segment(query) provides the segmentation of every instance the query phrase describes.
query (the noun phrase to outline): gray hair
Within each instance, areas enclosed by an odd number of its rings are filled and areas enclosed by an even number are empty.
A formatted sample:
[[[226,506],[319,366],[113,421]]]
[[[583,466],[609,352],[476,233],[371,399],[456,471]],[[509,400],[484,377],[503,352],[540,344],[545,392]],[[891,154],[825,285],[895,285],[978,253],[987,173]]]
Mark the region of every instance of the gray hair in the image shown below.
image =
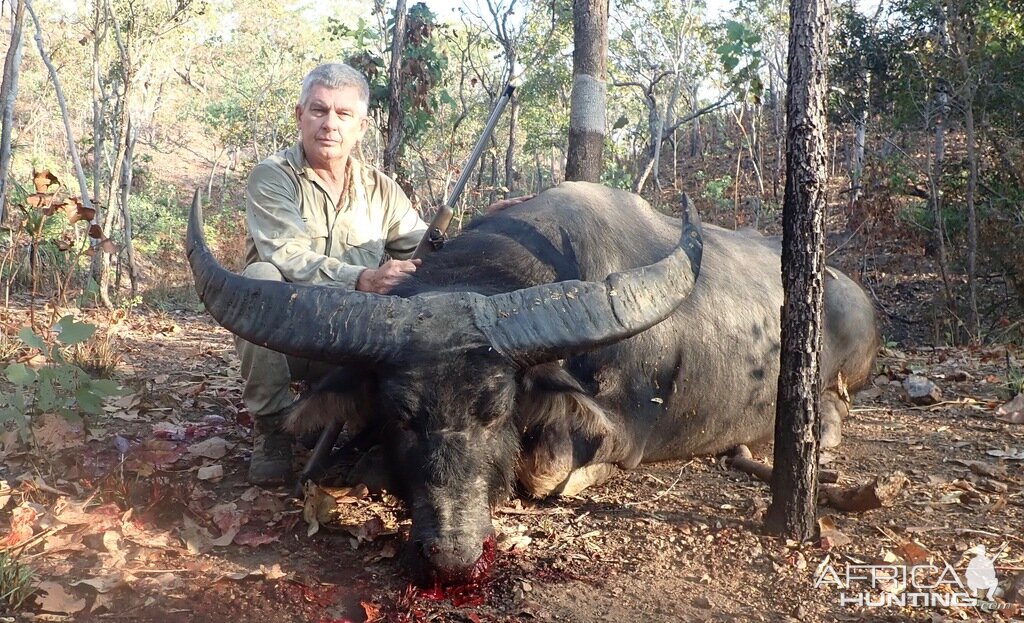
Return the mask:
[[[347,64],[341,63],[326,63],[318,66],[308,73],[303,80],[298,105],[303,108],[309,100],[309,94],[313,87],[317,85],[332,89],[338,89],[346,87],[356,87],[364,115],[368,112],[369,98],[369,86],[364,76],[357,70]]]

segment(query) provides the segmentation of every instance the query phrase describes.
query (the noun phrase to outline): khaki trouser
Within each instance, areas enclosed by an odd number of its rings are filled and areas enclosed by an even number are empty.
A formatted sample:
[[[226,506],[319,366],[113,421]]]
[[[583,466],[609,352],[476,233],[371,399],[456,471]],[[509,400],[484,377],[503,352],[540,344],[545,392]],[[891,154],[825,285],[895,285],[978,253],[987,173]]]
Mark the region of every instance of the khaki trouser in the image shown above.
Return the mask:
[[[295,398],[290,386],[292,382],[305,381],[314,383],[325,376],[333,367],[326,364],[287,356],[272,350],[247,342],[235,336],[236,351],[241,361],[241,375],[244,381],[243,401],[250,413],[256,418],[278,414],[291,405]],[[242,275],[249,278],[276,281],[286,281],[275,265],[265,262],[255,262],[244,269]]]

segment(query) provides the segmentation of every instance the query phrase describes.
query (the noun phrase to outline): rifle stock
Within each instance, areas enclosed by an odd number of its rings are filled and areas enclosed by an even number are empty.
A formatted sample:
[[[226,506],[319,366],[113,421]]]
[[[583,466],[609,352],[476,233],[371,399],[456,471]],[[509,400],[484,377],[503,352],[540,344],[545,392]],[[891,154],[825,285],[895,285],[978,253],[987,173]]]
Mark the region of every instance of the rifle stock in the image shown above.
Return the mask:
[[[413,253],[412,259],[419,259],[443,245],[445,234],[454,215],[453,210],[447,205],[443,205],[438,208],[437,212],[429,224],[427,229]]]

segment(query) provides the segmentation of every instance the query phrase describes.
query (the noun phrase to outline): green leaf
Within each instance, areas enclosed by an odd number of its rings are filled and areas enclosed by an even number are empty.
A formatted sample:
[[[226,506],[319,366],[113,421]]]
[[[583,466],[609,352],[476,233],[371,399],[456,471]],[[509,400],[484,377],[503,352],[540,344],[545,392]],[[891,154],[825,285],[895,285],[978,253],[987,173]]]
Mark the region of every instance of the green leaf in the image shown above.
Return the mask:
[[[29,347],[36,348],[46,352],[47,346],[43,339],[34,333],[30,327],[22,327],[18,334],[18,338]]]
[[[0,410],[0,425],[2,425],[9,421],[13,421],[16,416],[15,410],[11,407],[6,407],[1,409]]]
[[[6,376],[11,382],[21,386],[29,386],[36,380],[37,374],[34,370],[21,363],[10,364],[6,369]]]
[[[39,411],[44,412],[51,412],[59,406],[59,398],[57,393],[50,378],[43,378],[39,384],[37,394],[37,403]]]
[[[77,390],[75,395],[77,403],[82,411],[91,414],[98,414],[103,412],[102,401],[102,396],[98,395],[88,387],[84,386]]]
[[[628,123],[628,119],[625,115],[621,115],[614,123],[612,129],[619,129],[626,126]]]
[[[74,321],[73,317],[69,315],[62,318],[54,327],[58,334],[57,339],[62,343],[66,345],[72,345],[83,342],[91,337],[96,332],[96,326],[88,323],[78,323]]]
[[[117,382],[107,379],[95,379],[89,381],[88,385],[90,389],[98,395],[107,396],[123,395],[125,391]]]
[[[730,40],[741,40],[743,37],[746,30],[744,24],[734,20],[730,20],[726,23],[727,35]]]
[[[50,368],[55,379],[61,386],[69,389],[77,386],[78,382],[77,367],[72,365],[61,365]]]

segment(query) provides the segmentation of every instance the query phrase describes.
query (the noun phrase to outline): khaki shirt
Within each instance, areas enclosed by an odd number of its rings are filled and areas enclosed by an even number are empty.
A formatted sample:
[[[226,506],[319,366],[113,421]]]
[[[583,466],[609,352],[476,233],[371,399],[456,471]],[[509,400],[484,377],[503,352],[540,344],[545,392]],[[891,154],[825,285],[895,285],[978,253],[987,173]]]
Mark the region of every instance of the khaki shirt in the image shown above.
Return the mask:
[[[248,235],[246,265],[265,260],[275,265],[289,282],[332,285],[355,289],[359,274],[367,268],[376,268],[383,262],[385,252],[398,259],[406,259],[411,255],[427,227],[398,184],[374,167],[349,159],[349,183],[340,210],[336,208],[322,181],[306,162],[300,142],[268,158],[255,167],[249,177],[246,190]]]

